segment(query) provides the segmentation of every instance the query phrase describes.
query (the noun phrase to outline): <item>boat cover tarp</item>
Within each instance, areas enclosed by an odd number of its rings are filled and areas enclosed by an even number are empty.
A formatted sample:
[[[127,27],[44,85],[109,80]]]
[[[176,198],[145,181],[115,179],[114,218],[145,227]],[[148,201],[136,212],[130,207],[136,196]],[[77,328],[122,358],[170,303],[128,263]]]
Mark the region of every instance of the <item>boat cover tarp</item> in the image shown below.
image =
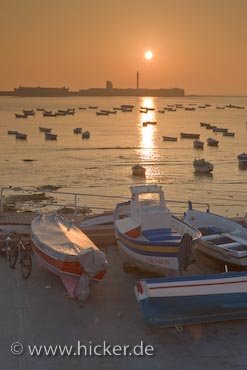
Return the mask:
[[[104,253],[102,253],[90,239],[79,229],[61,217],[55,214],[47,214],[36,217],[32,222],[31,231],[32,239],[36,246],[49,255],[60,260],[77,261],[78,259],[78,255],[82,252],[88,251],[92,254],[96,253],[97,255],[101,254],[105,259]],[[85,256],[89,264],[90,262],[89,256]],[[94,268],[89,266],[88,268]]]

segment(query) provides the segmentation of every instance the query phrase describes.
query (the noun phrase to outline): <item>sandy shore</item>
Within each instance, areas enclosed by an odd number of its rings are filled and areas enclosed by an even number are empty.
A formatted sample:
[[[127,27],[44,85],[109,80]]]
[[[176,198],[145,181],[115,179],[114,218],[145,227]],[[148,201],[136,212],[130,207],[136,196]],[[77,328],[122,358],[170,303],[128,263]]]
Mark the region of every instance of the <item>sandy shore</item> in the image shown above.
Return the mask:
[[[18,369],[22,370],[65,369],[116,369],[147,370],[164,369],[175,370],[182,369],[189,370],[246,368],[246,339],[247,321],[226,322],[222,323],[185,327],[182,332],[177,332],[175,328],[163,329],[153,329],[145,325],[142,315],[134,295],[133,287],[137,279],[141,277],[140,273],[136,272],[123,273],[121,259],[116,247],[110,247],[105,250],[110,265],[109,269],[102,283],[93,285],[91,295],[85,303],[69,299],[60,280],[34,263],[32,274],[28,281],[22,281],[19,269],[11,270],[3,257],[0,261],[1,265],[0,274],[1,279],[0,292],[2,298],[0,310],[1,316],[0,361],[4,370]],[[26,348],[22,355],[18,356],[11,353],[10,346],[12,342],[21,341],[24,347],[30,344],[74,345],[79,339],[83,344],[87,344],[91,341],[96,344],[101,344],[105,339],[109,344],[132,345],[139,344],[141,340],[155,348],[155,353],[153,357],[95,357],[60,357],[31,357]]]

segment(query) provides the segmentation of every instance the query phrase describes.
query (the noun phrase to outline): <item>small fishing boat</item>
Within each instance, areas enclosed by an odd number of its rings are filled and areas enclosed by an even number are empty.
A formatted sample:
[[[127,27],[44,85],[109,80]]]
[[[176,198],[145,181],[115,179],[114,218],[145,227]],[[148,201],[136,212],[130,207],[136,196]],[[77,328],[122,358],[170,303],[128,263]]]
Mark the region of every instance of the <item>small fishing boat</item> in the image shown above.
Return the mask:
[[[88,106],[89,109],[98,109],[98,106]]]
[[[53,130],[51,128],[39,127],[39,131],[42,132],[50,132]]]
[[[57,135],[49,132],[45,132],[45,139],[48,140],[57,140]]]
[[[114,212],[114,221],[117,243],[121,252],[127,260],[129,264],[160,275],[176,275],[184,266],[183,254],[186,248],[187,257],[192,243],[196,243],[200,238],[201,234],[196,228],[171,214],[165,203],[164,195],[161,186],[155,185],[130,186],[131,196],[131,201],[118,204]],[[126,207],[130,210],[127,212]],[[125,213],[123,217],[123,209]]]
[[[88,108],[84,107],[78,107],[79,110],[86,110]]]
[[[173,327],[179,325],[184,325],[197,324],[222,321],[243,319],[247,319],[247,272],[226,272],[224,273],[212,274],[200,276],[184,276],[169,278],[144,279],[137,282],[134,289],[137,300],[141,307],[141,309],[147,324],[158,327]]]
[[[29,116],[25,114],[21,114],[15,113],[15,117],[18,118],[26,118]]]
[[[225,109],[225,106],[216,106],[216,109]]]
[[[42,112],[46,110],[43,108],[36,108],[36,110]]]
[[[82,132],[82,128],[75,128],[74,130],[73,128],[73,133],[76,134],[81,134]]]
[[[16,132],[16,139],[26,140],[27,138],[27,134],[23,134],[23,133]]]
[[[208,138],[207,141],[208,146],[218,146],[219,141],[213,138]]]
[[[245,169],[246,167],[247,169],[247,155],[245,152],[243,153],[239,155],[238,155],[237,159],[239,160],[239,166]]]
[[[227,128],[223,128],[215,127],[214,129],[213,127],[213,132],[217,132],[226,133],[228,132],[228,129]]]
[[[158,110],[158,113],[165,113],[165,110]]]
[[[9,134],[7,135],[15,135],[19,132],[11,130],[10,130],[9,129],[7,133]]]
[[[156,125],[157,123],[157,121],[145,121],[147,122],[143,122],[143,126],[146,125],[144,126],[151,125]]]
[[[210,125],[206,126],[206,129],[209,129],[214,130],[212,129],[217,128],[217,126],[209,124]]]
[[[235,135],[235,133],[233,132],[223,132],[223,136],[232,137],[236,136]]]
[[[35,111],[33,110],[23,110],[23,114],[29,116],[34,116],[35,115]]]
[[[203,127],[210,128],[211,126],[211,124],[202,122],[200,122],[200,126]]]
[[[174,141],[172,142],[177,141],[177,137],[163,136],[162,135],[163,141]]]
[[[78,297],[81,279],[82,275],[96,281],[100,281],[104,276],[106,270],[107,264],[104,253],[100,251],[92,241],[80,230],[71,223],[67,221],[62,217],[55,214],[47,214],[35,217],[31,225],[31,234],[33,251],[40,265],[60,277],[70,297]]]
[[[82,139],[89,139],[90,137],[90,132],[89,131],[85,131],[83,132],[82,133]]]
[[[50,112],[52,111],[45,111],[41,114],[43,114],[43,117],[55,117],[58,115],[55,113]]]
[[[145,177],[146,168],[140,165],[141,164],[137,164],[133,166],[132,169],[132,175],[135,176],[141,177]]]
[[[110,113],[103,111],[105,112],[101,111],[96,111],[96,115],[99,116],[108,116],[109,114]]]
[[[194,146],[194,148],[199,149],[203,149],[204,147],[204,142],[199,140],[194,140],[193,144]]]
[[[197,139],[201,138],[200,137],[200,134],[190,133],[185,133],[181,132],[180,134],[181,138]]]
[[[193,164],[193,166],[196,172],[203,173],[209,173],[213,171],[214,167],[214,165],[209,162],[208,162],[203,159],[194,159]]]
[[[184,107],[185,111],[194,111],[197,109],[194,107],[185,107],[185,109]]]
[[[202,235],[201,239],[195,248],[195,250],[218,262],[219,264],[223,265],[227,264],[229,269],[233,269],[234,271],[242,269],[247,269],[247,229],[239,224],[227,218],[210,212],[204,212],[193,209],[191,201],[189,203],[189,209],[186,211],[184,220],[190,223],[200,231]]]

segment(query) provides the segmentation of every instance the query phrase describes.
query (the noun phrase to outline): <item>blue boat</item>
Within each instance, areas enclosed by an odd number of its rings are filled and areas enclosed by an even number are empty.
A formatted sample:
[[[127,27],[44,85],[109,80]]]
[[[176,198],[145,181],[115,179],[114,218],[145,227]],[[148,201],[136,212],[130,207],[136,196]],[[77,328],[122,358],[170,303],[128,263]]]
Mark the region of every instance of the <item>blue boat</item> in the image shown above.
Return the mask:
[[[247,272],[227,272],[218,274],[198,276],[183,276],[172,278],[161,278],[142,280],[138,281],[134,288],[137,300],[141,307],[146,322],[150,325],[161,327],[169,327],[179,325],[184,325],[243,319],[247,318]]]
[[[184,270],[190,261],[189,253],[193,243],[197,243],[201,237],[201,232],[191,225],[173,215],[167,207],[165,201],[164,194],[161,186],[155,185],[139,185],[130,187],[132,201],[118,204],[114,213],[114,224],[118,246],[128,264],[159,275],[173,276],[179,274],[179,271]]]

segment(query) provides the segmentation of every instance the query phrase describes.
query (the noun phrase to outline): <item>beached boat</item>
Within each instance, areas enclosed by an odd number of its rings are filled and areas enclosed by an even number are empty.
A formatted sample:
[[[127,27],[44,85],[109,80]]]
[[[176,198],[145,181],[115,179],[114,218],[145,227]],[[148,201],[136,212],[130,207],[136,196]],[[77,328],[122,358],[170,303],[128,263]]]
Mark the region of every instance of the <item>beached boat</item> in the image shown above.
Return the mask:
[[[194,159],[193,164],[193,166],[196,172],[203,173],[209,173],[213,171],[214,167],[214,165],[209,162],[208,162],[203,159]]]
[[[53,130],[51,128],[39,127],[39,131],[42,132],[50,132]]]
[[[163,136],[162,135],[163,141],[177,141],[177,137]]]
[[[141,307],[146,323],[158,327],[168,327],[182,325],[197,324],[230,320],[247,319],[247,272],[224,272],[226,273],[213,274],[198,276],[184,276],[169,278],[158,278],[141,280],[137,282],[134,289],[137,300]]]
[[[74,130],[73,128],[73,133],[76,134],[81,134],[82,132],[82,128],[75,128]]]
[[[223,136],[232,137],[236,136],[235,135],[235,133],[233,132],[223,132]]]
[[[200,137],[200,134],[190,133],[185,133],[181,132],[180,134],[181,138],[197,139],[201,138]]]
[[[55,134],[53,134],[49,132],[45,132],[45,139],[48,140],[57,140],[57,135]]]
[[[142,185],[140,186],[130,186],[131,200],[132,201],[118,204],[114,213],[114,222],[115,226],[117,243],[121,252],[130,264],[145,270],[161,275],[175,275],[182,269],[181,264],[181,256],[186,248],[187,257],[192,243],[198,241],[202,234],[194,227],[171,214],[165,203],[164,194],[161,187],[156,185]],[[129,206],[129,213],[123,218],[123,208],[126,212],[126,206]]]
[[[16,139],[20,139],[25,140],[27,139],[27,134],[23,134],[23,133],[16,132]]]
[[[196,245],[196,250],[210,258],[215,260],[220,264],[224,265],[227,264],[229,268],[236,270],[243,269],[247,269],[247,228],[246,228],[231,220],[222,216],[209,212],[204,212],[193,209],[190,201],[189,203],[189,208],[186,212],[184,219],[198,229],[202,235],[200,242]]]
[[[141,164],[137,164],[133,166],[132,169],[132,175],[135,176],[141,177],[145,177],[146,168],[140,165]]]
[[[203,149],[204,147],[204,142],[199,140],[196,140],[193,142],[194,148],[200,149]]]
[[[47,214],[36,217],[32,222],[31,227],[32,249],[38,261],[42,266],[60,277],[66,289],[71,297],[78,297],[78,293],[80,289],[81,276],[86,276],[93,280],[101,281],[105,273],[107,264],[104,253],[99,250],[96,246],[83,232],[60,216],[53,214]]]
[[[82,139],[89,139],[90,137],[90,132],[89,131],[85,131],[83,132],[82,133]]]
[[[18,118],[26,118],[29,116],[25,114],[21,114],[15,113],[15,117]]]
[[[213,138],[208,138],[207,141],[208,146],[218,146],[219,141]]]

